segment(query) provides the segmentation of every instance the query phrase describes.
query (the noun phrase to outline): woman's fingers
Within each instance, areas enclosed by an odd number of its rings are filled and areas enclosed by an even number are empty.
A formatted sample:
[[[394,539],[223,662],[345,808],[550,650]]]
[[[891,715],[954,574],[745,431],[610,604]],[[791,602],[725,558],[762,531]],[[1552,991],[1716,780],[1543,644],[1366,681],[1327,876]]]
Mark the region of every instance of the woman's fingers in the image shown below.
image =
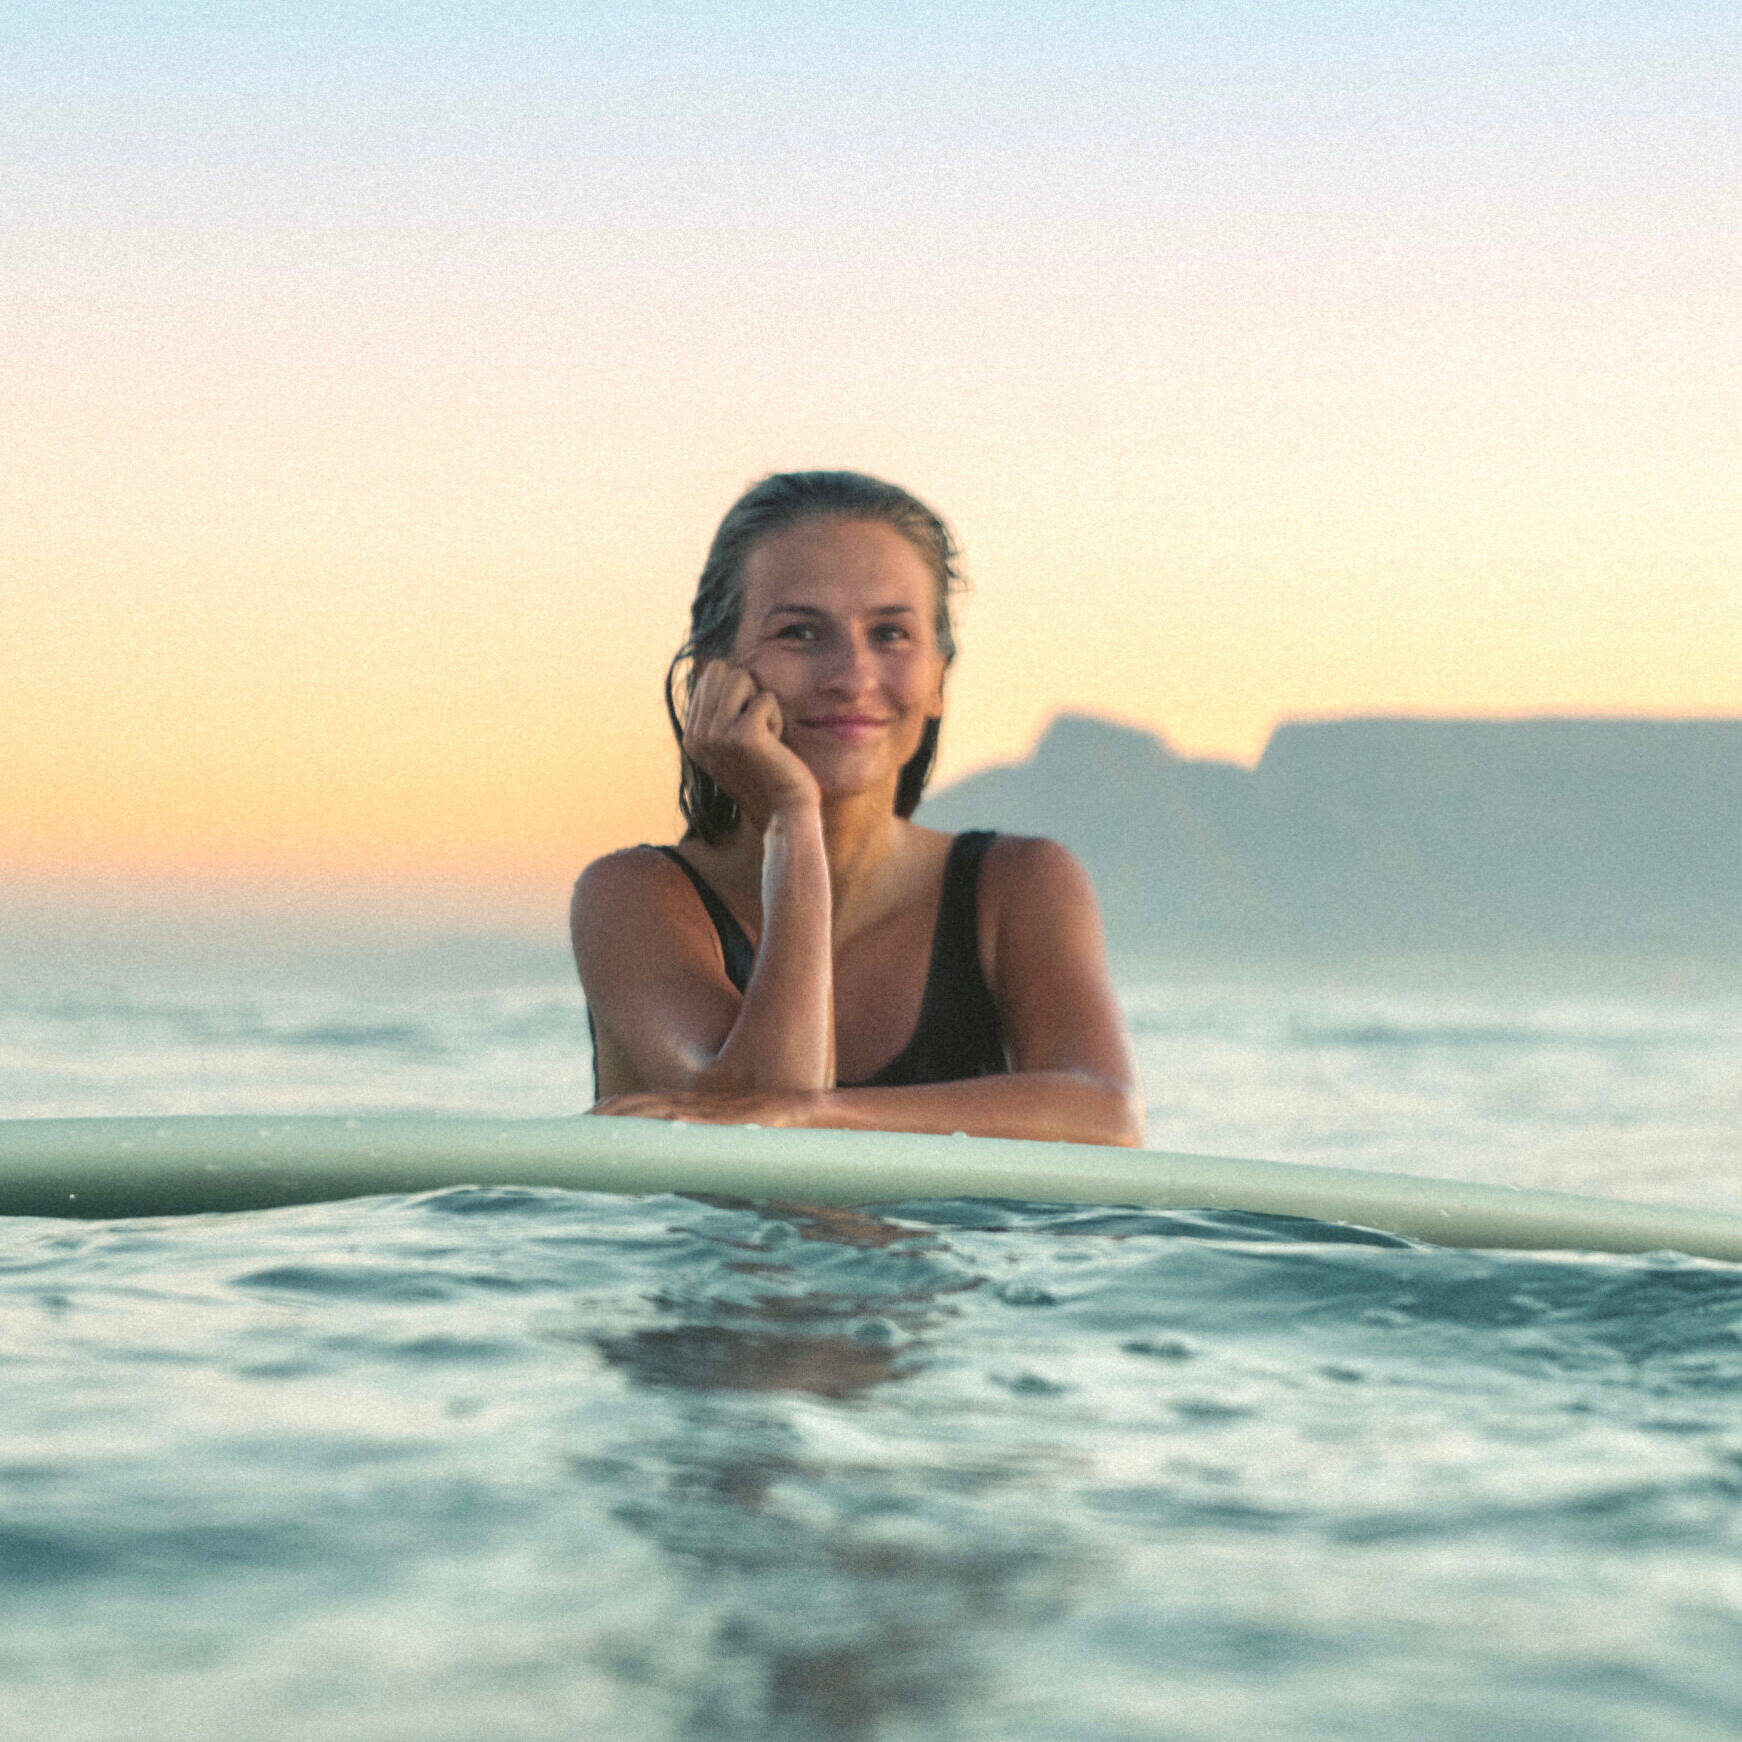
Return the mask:
[[[749,738],[765,737],[779,742],[783,728],[783,720],[778,701],[771,691],[757,690],[738,717],[736,726]]]
[[[724,661],[711,661],[703,669],[692,692],[686,723],[686,748],[692,738],[699,742],[708,742],[720,736],[754,699],[759,687],[749,673]]]
[[[669,1097],[647,1092],[631,1092],[606,1097],[595,1103],[589,1111],[598,1116],[674,1117],[672,1112],[661,1112],[656,1109],[669,1106]]]
[[[692,756],[702,759],[712,747],[731,744],[759,744],[771,737],[778,742],[783,725],[777,700],[744,669],[713,661],[696,684],[683,743]]]
[[[802,761],[782,740],[784,722],[779,702],[747,669],[719,661],[708,663],[698,676],[683,740],[684,752],[754,818],[764,822],[782,803],[816,797],[815,781]]]
[[[822,1099],[816,1093],[753,1091],[714,1093],[690,1090],[686,1091],[636,1091],[605,1097],[588,1110],[595,1116],[635,1117],[694,1123],[727,1124],[756,1123],[772,1127],[802,1122],[804,1109]]]

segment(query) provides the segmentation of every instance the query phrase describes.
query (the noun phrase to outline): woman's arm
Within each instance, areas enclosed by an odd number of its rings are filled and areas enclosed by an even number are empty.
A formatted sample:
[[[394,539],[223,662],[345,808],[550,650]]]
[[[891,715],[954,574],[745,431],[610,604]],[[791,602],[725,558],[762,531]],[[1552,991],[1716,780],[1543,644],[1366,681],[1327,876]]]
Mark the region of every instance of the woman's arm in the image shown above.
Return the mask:
[[[684,745],[739,801],[746,825],[762,830],[762,924],[752,978],[741,996],[726,976],[713,928],[678,869],[650,853],[617,853],[588,868],[576,888],[570,919],[576,959],[595,1022],[645,1090],[710,1094],[828,1089],[835,1082],[830,884],[816,783],[803,762],[781,743],[778,706],[745,672],[717,663],[699,681]]]
[[[599,1112],[712,1122],[937,1132],[1137,1146],[1144,1140],[1144,1110],[1135,1065],[1109,978],[1098,911],[1087,876],[1072,855],[1050,841],[1003,837],[988,855],[981,873],[981,943],[1011,1060],[1010,1074],[911,1087],[624,1095],[600,1103]]]

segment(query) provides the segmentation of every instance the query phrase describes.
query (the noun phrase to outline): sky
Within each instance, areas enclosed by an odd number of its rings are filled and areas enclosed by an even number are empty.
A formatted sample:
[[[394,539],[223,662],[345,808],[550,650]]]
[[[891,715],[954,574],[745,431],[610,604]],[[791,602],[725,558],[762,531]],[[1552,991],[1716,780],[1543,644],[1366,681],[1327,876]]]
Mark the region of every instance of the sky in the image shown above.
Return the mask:
[[[775,469],[849,465],[904,482],[953,521],[970,571],[939,778],[1023,755],[1053,712],[1083,708],[1151,727],[1182,753],[1253,761],[1277,720],[1348,713],[1737,715],[1742,591],[1742,16],[1733,5],[1582,0],[1253,0],[916,5],[395,3],[10,3],[0,21],[0,373],[9,459],[0,472],[0,874],[15,912],[146,902],[395,905],[454,923],[557,928],[574,871],[613,845],[675,836],[674,758],[658,695],[712,527],[742,487]]]

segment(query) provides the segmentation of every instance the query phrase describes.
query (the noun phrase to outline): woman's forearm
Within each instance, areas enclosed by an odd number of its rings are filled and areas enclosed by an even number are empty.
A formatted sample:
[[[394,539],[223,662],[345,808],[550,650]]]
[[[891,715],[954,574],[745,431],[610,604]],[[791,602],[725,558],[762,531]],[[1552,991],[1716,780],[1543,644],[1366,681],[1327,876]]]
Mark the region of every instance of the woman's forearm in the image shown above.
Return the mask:
[[[698,1072],[693,1085],[697,1091],[725,1093],[762,1090],[817,1091],[833,1088],[835,1067],[832,948],[832,895],[820,811],[815,805],[803,804],[777,810],[763,832],[762,923],[753,970],[738,1014],[716,1057]]]
[[[1139,1147],[1145,1138],[1141,1092],[1126,1082],[1074,1070],[1047,1069],[913,1086],[807,1090],[767,1089],[632,1093],[611,1098],[594,1109],[602,1113],[716,1123],[970,1135]]]
[[[965,1132],[971,1135],[1139,1147],[1145,1138],[1142,1096],[1125,1085],[1071,1070],[1036,1070],[913,1086],[838,1089],[806,1099],[808,1105],[792,1123],[820,1127],[935,1133]]]

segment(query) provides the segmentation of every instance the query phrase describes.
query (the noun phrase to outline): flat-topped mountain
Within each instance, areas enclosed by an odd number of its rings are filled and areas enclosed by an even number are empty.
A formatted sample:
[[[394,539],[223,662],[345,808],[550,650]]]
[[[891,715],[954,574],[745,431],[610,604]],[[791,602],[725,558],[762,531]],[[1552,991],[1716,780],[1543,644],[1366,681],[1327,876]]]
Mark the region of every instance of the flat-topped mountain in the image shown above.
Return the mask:
[[[1054,836],[1080,854],[1094,876],[1115,946],[1166,955],[1358,952],[1642,954],[1742,961],[1742,720],[1546,719],[1483,721],[1368,718],[1280,725],[1256,768],[1177,757],[1156,735],[1089,716],[1057,717],[1026,762],[983,770],[927,798],[918,820],[950,830],[978,826]]]

